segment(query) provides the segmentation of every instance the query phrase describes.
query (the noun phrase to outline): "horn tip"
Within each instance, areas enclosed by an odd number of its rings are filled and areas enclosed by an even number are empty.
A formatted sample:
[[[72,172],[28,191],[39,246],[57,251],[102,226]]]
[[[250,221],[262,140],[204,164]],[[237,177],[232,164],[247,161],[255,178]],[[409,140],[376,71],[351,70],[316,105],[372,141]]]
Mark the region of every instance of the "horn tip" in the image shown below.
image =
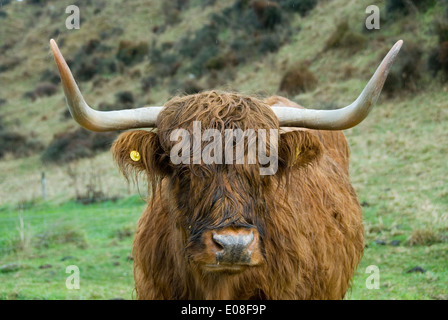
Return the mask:
[[[59,51],[59,49],[57,44],[55,40],[54,39],[50,39],[50,47],[54,55],[56,55]]]
[[[404,41],[400,39],[400,40],[397,41],[391,49],[390,51],[394,53],[395,56],[400,50],[404,42]]]

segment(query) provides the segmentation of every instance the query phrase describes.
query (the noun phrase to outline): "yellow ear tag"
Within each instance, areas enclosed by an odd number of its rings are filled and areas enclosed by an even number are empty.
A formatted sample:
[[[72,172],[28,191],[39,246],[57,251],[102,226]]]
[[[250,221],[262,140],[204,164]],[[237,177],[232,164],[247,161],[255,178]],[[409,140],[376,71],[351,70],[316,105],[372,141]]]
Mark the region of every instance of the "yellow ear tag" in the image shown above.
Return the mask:
[[[134,150],[130,152],[130,157],[133,161],[137,162],[140,161],[141,157],[139,152]]]
[[[301,153],[301,149],[300,148],[296,148],[296,154],[295,159],[293,164],[295,165],[297,162],[298,158]]]

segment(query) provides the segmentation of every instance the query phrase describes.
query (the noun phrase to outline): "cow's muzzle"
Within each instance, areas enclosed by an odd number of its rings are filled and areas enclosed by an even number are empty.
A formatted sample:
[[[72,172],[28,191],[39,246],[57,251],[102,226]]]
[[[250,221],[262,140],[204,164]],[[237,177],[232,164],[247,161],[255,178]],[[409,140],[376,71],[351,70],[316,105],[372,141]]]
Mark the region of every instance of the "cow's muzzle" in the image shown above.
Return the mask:
[[[210,271],[223,272],[221,271],[232,272],[237,272],[242,271],[248,267],[259,265],[262,261],[262,257],[260,249],[260,241],[258,231],[254,228],[223,228],[225,229],[212,230],[206,231],[204,235],[205,249],[211,258],[210,263],[205,264],[205,268]]]

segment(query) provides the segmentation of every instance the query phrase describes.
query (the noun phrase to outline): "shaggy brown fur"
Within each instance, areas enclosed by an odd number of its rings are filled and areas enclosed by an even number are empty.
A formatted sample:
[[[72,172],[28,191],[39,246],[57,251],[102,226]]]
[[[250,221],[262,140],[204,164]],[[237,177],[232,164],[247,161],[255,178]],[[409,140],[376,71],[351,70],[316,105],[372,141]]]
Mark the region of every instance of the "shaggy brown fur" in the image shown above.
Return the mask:
[[[174,143],[168,139],[173,129],[183,128],[191,132],[193,120],[201,121],[202,129],[214,128],[222,131],[229,128],[252,129],[279,129],[277,119],[270,106],[280,101],[291,106],[300,107],[288,100],[280,97],[272,97],[264,101],[241,95],[211,91],[183,97],[177,97],[168,102],[158,118],[157,132],[139,130],[123,133],[116,141],[112,150],[117,163],[124,174],[143,172],[147,175],[152,194],[149,204],[139,221],[133,249],[135,285],[138,299],[342,299],[363,253],[363,230],[360,206],[348,176],[349,154],[347,142],[342,132],[282,128],[278,146],[279,166],[277,174],[270,176],[260,176],[259,165],[237,164],[191,164],[173,165],[168,157]],[[254,227],[259,231],[264,262],[260,265],[236,274],[214,273],[201,268],[203,231],[221,227]],[[142,155],[141,162],[134,162],[128,157],[131,150],[138,150]]]

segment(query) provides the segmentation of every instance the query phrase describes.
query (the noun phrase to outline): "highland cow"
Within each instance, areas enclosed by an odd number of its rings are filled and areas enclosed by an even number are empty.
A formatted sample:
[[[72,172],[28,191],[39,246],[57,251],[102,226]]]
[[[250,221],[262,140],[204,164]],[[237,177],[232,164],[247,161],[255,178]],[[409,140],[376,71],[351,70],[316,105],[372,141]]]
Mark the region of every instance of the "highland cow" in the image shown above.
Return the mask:
[[[356,193],[349,179],[349,148],[342,130],[355,126],[366,117],[379,95],[390,68],[401,46],[402,40],[393,47],[356,101],[347,107],[336,110],[312,110],[303,108],[283,97],[272,97],[264,100],[239,94],[213,91],[173,98],[162,107],[152,107],[115,111],[96,111],[86,104],[55,42],[51,40],[51,45],[59,71],[70,111],[75,120],[85,128],[96,131],[121,130],[135,128],[158,128],[154,130],[135,130],[122,133],[112,146],[112,153],[121,171],[128,177],[143,173],[148,179],[151,196],[147,207],[139,221],[133,247],[135,288],[139,299],[340,299],[344,297],[356,268],[362,256],[364,244],[361,210]],[[278,130],[279,138],[275,146],[266,138],[267,150],[277,153],[278,169],[273,175],[260,175],[261,162],[250,163],[172,163],[170,153],[176,143],[171,137],[174,130],[182,129],[192,133],[194,121],[200,121],[202,130],[215,129],[222,133],[229,129]],[[244,142],[244,158],[248,155],[249,140]]]

